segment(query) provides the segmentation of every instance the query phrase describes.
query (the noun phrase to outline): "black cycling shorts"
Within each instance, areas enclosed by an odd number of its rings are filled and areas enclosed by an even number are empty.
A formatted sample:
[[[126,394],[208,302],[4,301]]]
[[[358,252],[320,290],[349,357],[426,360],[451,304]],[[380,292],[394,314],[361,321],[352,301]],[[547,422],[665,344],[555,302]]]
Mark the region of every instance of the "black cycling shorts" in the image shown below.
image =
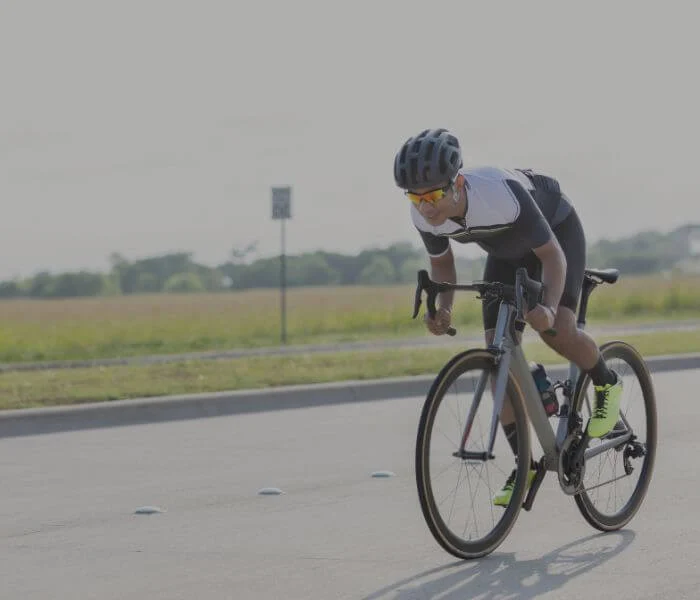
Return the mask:
[[[566,258],[567,264],[565,284],[559,306],[564,306],[575,312],[577,307],[583,280],[585,265],[586,248],[585,235],[579,218],[572,206],[571,212],[565,219],[552,230],[560,245]],[[483,278],[486,281],[498,281],[510,285],[514,284],[516,270],[522,266],[526,267],[529,277],[541,281],[541,261],[532,251],[519,261],[512,261],[495,258],[491,256],[487,257]],[[496,300],[488,303],[485,299],[482,303],[484,330],[494,329],[497,321],[499,304]]]

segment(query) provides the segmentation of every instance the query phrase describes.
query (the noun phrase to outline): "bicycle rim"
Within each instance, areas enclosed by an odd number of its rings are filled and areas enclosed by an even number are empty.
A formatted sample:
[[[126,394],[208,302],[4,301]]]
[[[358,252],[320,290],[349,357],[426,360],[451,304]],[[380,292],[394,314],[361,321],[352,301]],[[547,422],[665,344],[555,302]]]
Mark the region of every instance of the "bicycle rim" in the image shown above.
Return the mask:
[[[601,351],[607,366],[615,371],[623,379],[623,393],[620,405],[620,418],[613,432],[600,440],[591,440],[588,447],[594,448],[615,435],[615,430],[631,428],[636,439],[586,460],[582,492],[573,497],[584,518],[594,527],[604,532],[619,529],[631,520],[638,510],[646,494],[652,474],[655,457],[657,433],[657,418],[654,392],[651,377],[642,358],[634,348],[623,342],[615,341],[602,346]],[[589,377],[585,376],[581,381],[576,395],[575,408],[580,411],[584,425],[590,417],[594,393]],[[645,453],[641,456],[630,456],[641,448]],[[631,474],[626,471],[625,465],[632,468]]]
[[[486,372],[489,379],[476,411],[466,450],[477,453],[487,452],[491,421],[494,409],[491,381],[495,378],[497,368],[492,354],[484,350],[470,350],[455,357],[445,366],[435,380],[424,405],[418,430],[416,449],[416,471],[418,491],[422,510],[429,528],[438,543],[451,554],[461,558],[476,558],[491,553],[505,538],[516,521],[525,494],[529,460],[517,462],[499,423],[493,452],[494,458],[489,460],[465,459],[454,455],[459,449],[466,422],[480,377]],[[508,386],[508,394],[511,398],[518,440],[518,456],[529,456],[529,431],[521,397],[511,376]],[[493,505],[493,497],[506,481],[515,468],[516,480],[510,504],[505,508]]]

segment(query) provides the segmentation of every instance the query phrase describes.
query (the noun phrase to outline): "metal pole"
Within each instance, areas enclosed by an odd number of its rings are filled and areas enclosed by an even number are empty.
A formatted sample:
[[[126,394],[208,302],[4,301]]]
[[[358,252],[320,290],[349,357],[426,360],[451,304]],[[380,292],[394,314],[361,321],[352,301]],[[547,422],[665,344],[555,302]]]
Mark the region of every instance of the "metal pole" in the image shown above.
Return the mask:
[[[281,246],[282,250],[281,259],[281,340],[282,344],[286,344],[287,339],[286,330],[286,267],[285,244],[285,220],[284,217],[281,221]]]

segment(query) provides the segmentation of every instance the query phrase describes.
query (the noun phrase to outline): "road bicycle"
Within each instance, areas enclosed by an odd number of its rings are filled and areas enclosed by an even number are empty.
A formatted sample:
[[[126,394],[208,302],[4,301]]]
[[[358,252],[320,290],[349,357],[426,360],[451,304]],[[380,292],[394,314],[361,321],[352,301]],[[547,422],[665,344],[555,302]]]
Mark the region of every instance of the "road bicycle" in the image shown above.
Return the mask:
[[[425,270],[419,271],[413,317],[417,317],[425,292],[428,314],[435,316],[437,295],[448,290],[477,292],[480,300],[500,303],[493,342],[488,347],[463,351],[447,362],[433,381],[421,413],[416,442],[416,480],[422,512],[433,537],[447,552],[463,559],[479,558],[492,552],[506,539],[522,509],[530,511],[546,473],[556,472],[561,490],[573,498],[584,519],[599,531],[613,531],[624,527],[640,509],[652,476],[657,442],[657,418],[653,382],[641,354],[624,341],[612,341],[601,346],[602,357],[624,382],[618,422],[610,433],[602,438],[589,438],[585,429],[596,401],[590,377],[570,362],[567,378],[551,385],[559,404],[557,414],[548,415],[520,341],[525,325],[523,314],[541,300],[543,284],[528,277],[526,269],[518,269],[514,285],[482,281],[460,284],[433,282]],[[586,269],[576,327],[585,328],[589,297],[599,283],[615,284],[620,272],[615,269]],[[517,458],[498,422],[505,407],[509,407],[517,436]],[[494,506],[493,496],[515,468],[514,490],[508,506]],[[541,459],[533,461],[534,450],[541,452]],[[534,480],[529,473],[534,466]],[[531,444],[531,428],[535,434]]]

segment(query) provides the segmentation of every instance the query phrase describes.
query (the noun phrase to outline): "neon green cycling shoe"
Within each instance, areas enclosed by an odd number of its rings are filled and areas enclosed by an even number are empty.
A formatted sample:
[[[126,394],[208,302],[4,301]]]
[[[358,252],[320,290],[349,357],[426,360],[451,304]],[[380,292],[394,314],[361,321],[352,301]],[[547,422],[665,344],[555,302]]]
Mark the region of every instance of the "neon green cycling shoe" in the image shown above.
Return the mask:
[[[615,384],[607,384],[604,386],[594,386],[596,398],[592,416],[588,423],[587,430],[588,435],[592,438],[599,438],[608,434],[614,427],[618,421],[619,415],[619,409],[623,386],[622,379],[616,375],[617,379]]]
[[[493,505],[498,506],[507,507],[511,500],[514,489],[516,474],[516,470],[514,469],[501,490],[494,495],[493,500]],[[537,472],[533,469],[530,469],[528,473],[527,484],[527,489],[528,491]]]

